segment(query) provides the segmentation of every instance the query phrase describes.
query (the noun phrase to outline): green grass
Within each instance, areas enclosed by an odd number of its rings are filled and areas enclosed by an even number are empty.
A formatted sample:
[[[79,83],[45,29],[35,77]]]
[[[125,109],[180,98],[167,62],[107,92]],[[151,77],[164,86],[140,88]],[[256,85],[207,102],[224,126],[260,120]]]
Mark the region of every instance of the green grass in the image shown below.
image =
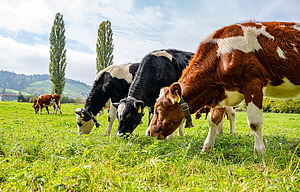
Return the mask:
[[[107,111],[103,116],[98,118],[101,125],[100,129],[95,128],[89,135],[78,136],[74,110],[82,105],[62,104],[62,115],[47,114],[43,111],[42,115],[34,114],[30,103],[0,102],[0,187],[2,191],[158,191],[300,191],[300,146],[300,131],[299,126],[300,114],[264,114],[263,136],[266,148],[265,166],[261,158],[255,159],[253,153],[254,139],[251,130],[247,127],[246,113],[237,113],[236,124],[236,134],[229,135],[229,121],[224,122],[224,135],[217,136],[213,152],[201,154],[201,148],[208,132],[208,121],[203,119],[194,120],[195,128],[185,129],[186,135],[182,137],[176,136],[168,140],[160,141],[143,135],[147,126],[147,113],[144,117],[144,124],[136,128],[132,137],[126,139],[103,136],[107,125]],[[113,135],[117,130],[117,120],[113,128]]]

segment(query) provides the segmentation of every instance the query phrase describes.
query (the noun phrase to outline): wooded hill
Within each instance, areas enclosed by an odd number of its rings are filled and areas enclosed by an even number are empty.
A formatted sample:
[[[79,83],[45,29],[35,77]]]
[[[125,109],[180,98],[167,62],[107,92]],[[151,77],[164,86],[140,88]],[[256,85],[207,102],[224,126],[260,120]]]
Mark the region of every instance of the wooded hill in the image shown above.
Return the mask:
[[[3,88],[4,89],[8,92],[21,92],[26,95],[28,94],[37,95],[51,93],[51,82],[49,79],[50,75],[46,74],[39,74],[31,75],[17,74],[13,72],[5,71],[1,70],[0,73],[0,92],[3,92]],[[67,95],[75,98],[78,97],[82,97],[85,93],[85,95],[89,93],[92,87],[82,82],[66,78],[66,82],[65,88],[64,90],[64,94],[68,94]],[[8,91],[11,90],[13,91]]]

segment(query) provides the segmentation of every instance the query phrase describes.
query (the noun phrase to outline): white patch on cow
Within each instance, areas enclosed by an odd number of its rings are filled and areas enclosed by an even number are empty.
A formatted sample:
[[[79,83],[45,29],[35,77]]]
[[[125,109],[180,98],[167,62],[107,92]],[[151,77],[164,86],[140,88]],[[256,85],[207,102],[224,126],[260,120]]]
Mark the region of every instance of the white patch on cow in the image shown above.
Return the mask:
[[[227,106],[232,106],[230,107],[236,106],[244,100],[244,95],[240,93],[237,91],[229,91],[225,90],[225,93],[227,97],[218,104],[218,105],[222,107]]]
[[[263,90],[264,96],[278,98],[298,98],[300,95],[300,85],[296,85],[294,84],[289,80],[285,77],[282,84],[277,86],[273,86],[268,83],[266,87],[263,88]]]
[[[165,50],[163,51],[159,51],[151,53],[151,55],[154,55],[160,57],[158,56],[163,56],[167,58],[171,61],[172,61],[172,55],[165,51]]]
[[[124,112],[125,106],[126,106],[124,102],[121,102],[118,107],[117,112],[118,110],[118,115],[119,121],[121,119],[122,115]]]
[[[300,23],[295,23],[294,27],[293,28],[299,31],[300,31]]]
[[[132,83],[132,75],[129,71],[129,69],[132,64],[133,63],[125,63],[127,64],[117,65],[111,65],[106,68],[102,70],[96,75],[95,80],[97,80],[101,77],[102,73],[106,72],[111,74],[111,76],[120,79],[125,79],[128,83]]]
[[[262,137],[261,131],[263,123],[263,110],[258,108],[253,102],[249,102],[247,108],[247,121],[249,126],[252,130],[254,137],[255,141],[254,148],[254,152],[255,150],[257,151],[261,154],[265,154],[265,148]]]
[[[256,124],[260,124],[262,125],[263,120],[262,118],[263,110],[258,108],[253,102],[249,102],[251,103],[248,103],[247,109],[247,113],[248,125],[249,123],[250,122]]]
[[[254,23],[257,25],[263,26],[263,24],[261,23]]]
[[[285,59],[286,59],[284,51],[278,46],[277,48],[277,52],[280,58]]]
[[[266,26],[261,27],[260,29],[255,27],[249,27],[240,25],[243,31],[243,36],[238,36],[230,37],[223,39],[214,39],[210,40],[218,44],[218,51],[217,49],[218,56],[220,56],[224,54],[230,53],[234,50],[239,50],[245,52],[243,53],[247,53],[260,50],[262,48],[258,41],[257,37],[260,35],[263,35],[268,38],[274,41],[274,37],[266,31]]]

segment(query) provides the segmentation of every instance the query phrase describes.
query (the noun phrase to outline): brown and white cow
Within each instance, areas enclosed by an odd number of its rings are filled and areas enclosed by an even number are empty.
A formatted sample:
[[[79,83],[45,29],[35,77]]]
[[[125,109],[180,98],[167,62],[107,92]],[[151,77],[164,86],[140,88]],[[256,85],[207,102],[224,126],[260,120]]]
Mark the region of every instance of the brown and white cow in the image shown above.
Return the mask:
[[[44,94],[46,95],[41,95],[36,99],[34,100],[32,108],[33,106],[35,113],[38,113],[39,109],[40,111],[40,115],[42,112],[42,108],[45,107],[46,109],[46,114],[47,112],[49,115],[49,111],[48,107],[53,106],[53,113],[60,114],[58,113],[62,114],[60,106],[60,95],[58,94]]]
[[[178,82],[172,84],[169,88],[165,88],[164,97],[158,100],[155,106],[155,116],[149,128],[149,135],[159,139],[163,139],[174,131],[180,124],[184,120],[185,116],[179,104],[182,99],[188,104],[191,113],[195,113],[197,110],[206,105],[213,107],[211,114],[211,124],[209,132],[204,144],[202,151],[208,151],[213,147],[215,140],[218,125],[221,121],[220,114],[224,113],[224,108],[219,108],[225,106],[235,106],[245,100],[247,108],[247,118],[248,124],[252,131],[255,139],[254,150],[263,155],[265,154],[265,148],[261,133],[263,121],[262,112],[262,104],[263,96],[282,98],[294,98],[299,96],[300,92],[300,24],[289,22],[248,22],[246,23],[236,24],[222,28],[212,34],[200,44],[198,51],[181,77]]]

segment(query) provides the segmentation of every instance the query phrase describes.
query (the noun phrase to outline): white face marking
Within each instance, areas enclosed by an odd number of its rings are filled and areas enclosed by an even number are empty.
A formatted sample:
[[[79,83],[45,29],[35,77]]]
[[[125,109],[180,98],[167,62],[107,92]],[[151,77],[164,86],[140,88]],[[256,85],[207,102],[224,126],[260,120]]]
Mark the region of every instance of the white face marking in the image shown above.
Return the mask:
[[[89,134],[92,130],[94,126],[94,122],[91,120],[90,120],[87,122],[82,120],[79,115],[76,114],[76,120],[77,122],[81,122],[82,126],[81,127],[77,125],[78,129],[78,135],[87,134]]]
[[[296,23],[293,28],[299,31],[300,31],[300,23]]]
[[[263,88],[264,97],[265,96],[279,98],[298,98],[300,95],[300,85],[295,85],[291,82],[285,77],[282,84],[278,86],[272,86],[268,83],[266,87]]]
[[[168,53],[164,50],[165,51],[158,51],[150,54],[152,55],[159,56],[163,56],[167,58],[171,61],[172,61],[172,55]]]
[[[277,48],[277,52],[280,58],[285,59],[286,59],[284,51],[278,46]]]
[[[260,50],[262,48],[258,41],[257,37],[260,35],[263,35],[270,39],[274,40],[274,37],[267,32],[266,31],[266,26],[261,27],[260,29],[253,27],[248,27],[240,25],[243,31],[243,36],[227,37],[229,38],[221,39],[214,39],[210,40],[218,44],[218,48],[219,47],[217,51],[218,55],[219,56],[223,54],[230,53],[234,50],[239,50],[245,52],[243,53],[247,53]]]
[[[225,90],[225,94],[228,96],[218,104],[218,105],[222,107],[225,106],[232,106],[230,107],[236,106],[244,100],[244,95],[236,91],[229,91]]]
[[[98,80],[102,74],[102,73],[107,72],[111,74],[111,76],[120,79],[125,79],[128,83],[132,83],[132,75],[129,71],[129,67],[133,64],[131,63],[126,63],[128,64],[116,65],[111,65],[101,71],[96,75],[95,80]]]
[[[117,112],[118,110],[118,118],[121,119],[122,115],[124,112],[125,107],[125,103],[121,102],[118,107]]]

